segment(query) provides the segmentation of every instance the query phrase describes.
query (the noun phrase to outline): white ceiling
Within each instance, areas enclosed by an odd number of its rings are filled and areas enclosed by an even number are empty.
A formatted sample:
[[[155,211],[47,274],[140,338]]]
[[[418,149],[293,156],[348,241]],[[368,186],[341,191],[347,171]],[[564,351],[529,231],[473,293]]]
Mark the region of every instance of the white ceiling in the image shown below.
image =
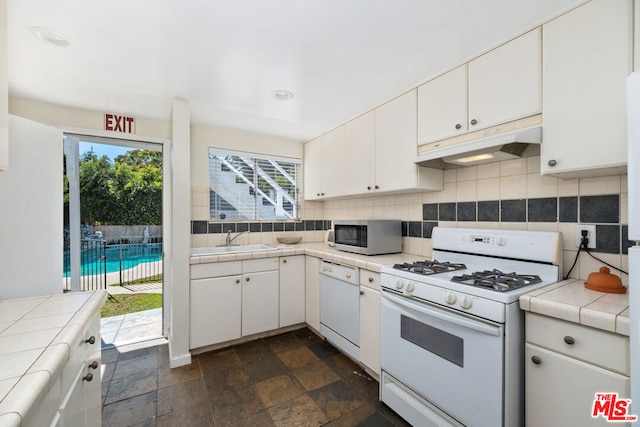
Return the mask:
[[[181,97],[190,101],[192,123],[239,129],[307,141],[357,116],[484,51],[534,27],[584,0],[172,0],[8,0],[9,96],[125,115],[169,120],[173,97]],[[49,46],[31,35],[29,28],[36,26],[57,30],[72,39],[69,48]],[[294,92],[292,101],[277,101],[270,94],[280,88]]]

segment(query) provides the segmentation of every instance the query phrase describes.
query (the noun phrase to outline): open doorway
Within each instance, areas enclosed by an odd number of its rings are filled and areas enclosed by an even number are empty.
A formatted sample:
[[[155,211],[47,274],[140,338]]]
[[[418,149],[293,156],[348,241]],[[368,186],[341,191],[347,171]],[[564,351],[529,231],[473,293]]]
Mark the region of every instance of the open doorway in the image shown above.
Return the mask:
[[[109,297],[102,311],[101,331],[103,348],[161,337],[163,312],[162,215],[162,145],[144,142],[65,134],[64,139],[65,166],[64,192],[64,269],[63,286],[65,291],[107,290]]]

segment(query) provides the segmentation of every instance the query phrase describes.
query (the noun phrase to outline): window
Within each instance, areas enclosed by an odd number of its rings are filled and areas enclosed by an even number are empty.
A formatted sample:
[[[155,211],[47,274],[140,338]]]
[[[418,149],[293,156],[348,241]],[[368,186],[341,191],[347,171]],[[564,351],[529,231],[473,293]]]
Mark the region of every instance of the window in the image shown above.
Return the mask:
[[[209,157],[210,221],[287,220],[298,219],[298,175],[301,159],[281,158],[209,148]]]

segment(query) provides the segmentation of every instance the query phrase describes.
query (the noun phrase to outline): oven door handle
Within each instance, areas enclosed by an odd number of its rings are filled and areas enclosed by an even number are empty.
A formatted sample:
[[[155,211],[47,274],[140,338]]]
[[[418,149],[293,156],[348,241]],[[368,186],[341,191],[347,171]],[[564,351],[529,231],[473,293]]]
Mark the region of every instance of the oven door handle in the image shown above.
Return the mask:
[[[394,303],[404,308],[448,322],[489,335],[496,336],[502,335],[501,328],[497,326],[493,326],[461,316],[457,316],[446,313],[444,310],[433,307],[427,304],[419,304],[404,298],[396,296],[387,292],[383,292],[383,304],[385,298],[392,303]]]

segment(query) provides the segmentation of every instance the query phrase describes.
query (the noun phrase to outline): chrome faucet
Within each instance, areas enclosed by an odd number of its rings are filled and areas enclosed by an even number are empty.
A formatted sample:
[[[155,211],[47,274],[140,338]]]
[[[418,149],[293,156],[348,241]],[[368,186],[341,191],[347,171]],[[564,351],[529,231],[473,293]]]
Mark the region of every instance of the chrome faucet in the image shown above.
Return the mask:
[[[249,233],[249,231],[244,231],[237,234],[232,238],[231,239],[231,235],[232,231],[228,229],[226,237],[226,242],[225,246],[231,246],[231,244],[235,239],[244,234]]]

